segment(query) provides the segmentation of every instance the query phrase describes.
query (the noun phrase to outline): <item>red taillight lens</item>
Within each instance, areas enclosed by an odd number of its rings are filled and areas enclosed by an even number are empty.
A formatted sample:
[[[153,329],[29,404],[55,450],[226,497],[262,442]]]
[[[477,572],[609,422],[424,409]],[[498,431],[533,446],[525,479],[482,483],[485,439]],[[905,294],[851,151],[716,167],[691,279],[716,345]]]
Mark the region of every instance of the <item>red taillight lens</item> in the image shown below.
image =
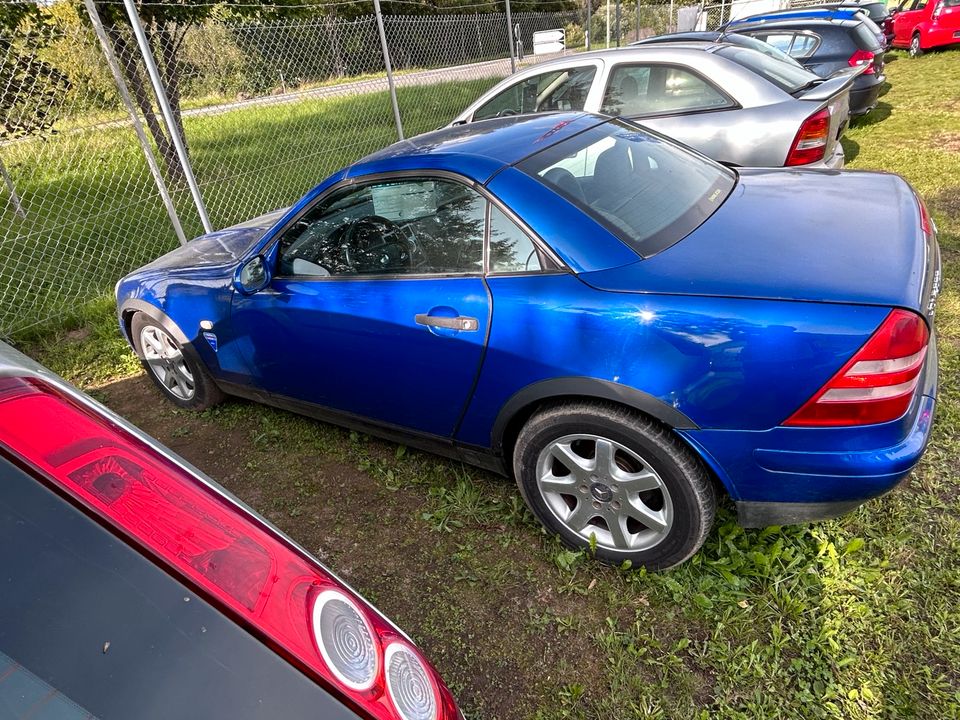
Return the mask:
[[[396,680],[387,681],[384,656],[386,647],[399,646],[423,668],[415,691],[430,695],[433,714],[416,720],[452,720],[458,713],[452,697],[436,673],[391,625],[368,604],[269,527],[243,511],[216,490],[108,418],[43,381],[32,378],[1,377],[0,382],[0,442],[54,484],[200,590],[215,604],[237,617],[285,657],[371,717],[386,720],[405,720],[393,697]]]
[[[864,72],[864,74],[875,74],[875,69],[874,65],[875,57],[875,53],[867,50],[858,50],[848,59],[848,64],[852,67],[864,65],[868,65],[867,69]]]
[[[924,201],[917,195],[917,202],[919,207],[921,220],[921,228],[925,235],[929,236],[933,235],[934,230],[934,226]]]
[[[825,155],[830,123],[830,114],[828,110],[824,109],[807,118],[802,125],[796,137],[785,162],[785,166],[794,166],[807,164],[821,160]]]
[[[892,311],[867,342],[841,370],[802,407],[783,424],[789,426],[849,426],[887,422],[900,417],[908,408],[918,385],[927,349],[929,331],[923,318],[913,312],[897,309]]]

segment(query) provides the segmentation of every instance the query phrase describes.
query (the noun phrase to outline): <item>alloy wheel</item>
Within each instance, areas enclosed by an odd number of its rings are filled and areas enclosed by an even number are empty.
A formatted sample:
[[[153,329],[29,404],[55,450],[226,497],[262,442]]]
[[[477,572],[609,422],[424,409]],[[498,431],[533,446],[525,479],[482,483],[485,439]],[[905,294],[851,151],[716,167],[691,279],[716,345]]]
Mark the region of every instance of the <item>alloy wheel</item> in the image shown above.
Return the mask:
[[[616,551],[634,552],[654,547],[668,535],[673,523],[673,507],[667,487],[657,472],[638,454],[618,442],[594,434],[575,434],[559,438],[548,444],[540,453],[537,463],[537,487],[550,512],[568,528],[582,538],[604,548]]]
[[[152,325],[145,325],[140,332],[140,344],[143,355],[148,367],[163,387],[172,395],[180,400],[191,401],[196,393],[195,380],[187,365],[182,349],[173,338],[160,328]]]

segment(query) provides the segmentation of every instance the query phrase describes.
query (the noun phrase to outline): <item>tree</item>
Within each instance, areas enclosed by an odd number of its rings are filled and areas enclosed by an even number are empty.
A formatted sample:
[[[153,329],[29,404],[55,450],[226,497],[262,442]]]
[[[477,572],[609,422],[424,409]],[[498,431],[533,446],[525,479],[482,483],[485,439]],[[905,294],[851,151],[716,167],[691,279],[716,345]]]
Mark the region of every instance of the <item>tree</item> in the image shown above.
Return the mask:
[[[166,0],[162,2],[138,3],[138,11],[145,34],[151,47],[161,81],[171,107],[175,128],[189,152],[189,145],[184,131],[181,106],[182,66],[180,55],[184,40],[191,27],[226,9],[237,17],[268,16],[286,12],[303,13],[304,5],[296,0],[274,0],[272,5],[257,6],[247,0],[225,0],[215,5],[208,0]],[[171,181],[175,182],[184,178],[183,171],[172,139],[153,107],[146,71],[140,66],[140,52],[124,5],[113,0],[93,0],[107,35],[135,101],[155,142]],[[297,6],[285,8],[286,4]]]
[[[45,40],[41,27],[33,28],[39,17],[38,7],[31,4],[2,4],[0,8],[0,139],[8,139],[41,132],[50,128],[53,122],[52,112],[58,107],[58,100],[69,88],[69,83],[64,74],[37,55]]]

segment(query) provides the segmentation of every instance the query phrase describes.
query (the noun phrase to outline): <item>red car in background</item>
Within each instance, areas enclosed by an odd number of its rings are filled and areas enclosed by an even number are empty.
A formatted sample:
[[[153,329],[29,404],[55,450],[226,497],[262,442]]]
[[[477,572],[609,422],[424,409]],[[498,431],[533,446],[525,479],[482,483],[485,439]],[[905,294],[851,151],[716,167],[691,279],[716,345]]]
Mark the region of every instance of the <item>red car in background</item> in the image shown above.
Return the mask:
[[[892,36],[892,47],[908,48],[911,56],[916,57],[931,49],[952,44],[960,44],[960,0],[904,0],[892,13],[886,24],[885,31],[888,37]]]

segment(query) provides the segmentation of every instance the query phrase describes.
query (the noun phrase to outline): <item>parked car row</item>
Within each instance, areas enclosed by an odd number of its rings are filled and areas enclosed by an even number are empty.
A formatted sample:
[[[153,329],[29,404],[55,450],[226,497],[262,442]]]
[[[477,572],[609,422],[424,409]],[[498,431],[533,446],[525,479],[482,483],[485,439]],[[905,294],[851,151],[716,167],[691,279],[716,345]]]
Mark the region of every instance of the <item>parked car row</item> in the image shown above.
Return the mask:
[[[895,487],[921,458],[930,435],[939,379],[933,319],[942,276],[936,228],[914,189],[896,175],[844,172],[841,139],[850,114],[870,111],[883,80],[883,40],[868,17],[879,3],[847,0],[832,7],[736,20],[718,31],[652,38],[625,49],[578,55],[528,68],[490,89],[443,129],[392,145],[330,176],[294,205],[195,240],[121,279],[116,288],[119,326],[161,393],[179,407],[202,410],[236,395],[394,439],[513,477],[532,514],[567,543],[604,561],[664,569],[683,562],[700,548],[713,522],[719,493],[730,496],[745,527],[797,523],[835,516]],[[0,543],[13,592],[0,595],[0,704],[28,709],[42,704],[60,717],[250,717],[264,713],[392,720],[462,719],[451,692],[411,640],[330,570],[188,463],[30,360],[0,342]],[[903,24],[924,49],[956,18],[951,0],[939,0],[927,26]],[[157,679],[176,693],[154,693]]]

